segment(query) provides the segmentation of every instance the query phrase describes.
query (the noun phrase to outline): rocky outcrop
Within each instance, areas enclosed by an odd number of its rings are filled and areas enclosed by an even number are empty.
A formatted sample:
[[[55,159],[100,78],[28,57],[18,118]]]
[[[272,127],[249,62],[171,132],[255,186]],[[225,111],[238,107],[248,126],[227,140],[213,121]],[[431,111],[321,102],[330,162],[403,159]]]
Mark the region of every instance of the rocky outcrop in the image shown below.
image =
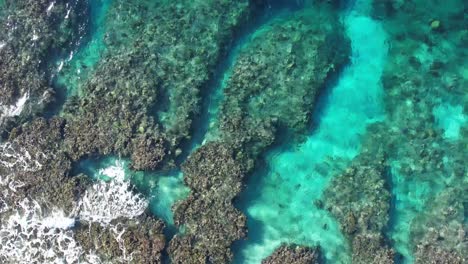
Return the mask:
[[[192,258],[204,261],[192,263],[227,263],[232,260],[232,254],[230,250],[231,243],[245,236],[246,229],[245,216],[232,205],[232,199],[241,191],[241,184],[245,171],[236,159],[235,154],[229,146],[219,143],[209,143],[194,152],[183,166],[185,183],[191,190],[189,197],[176,206],[174,212],[175,225],[184,226],[186,234],[174,236],[169,248],[171,259],[177,263],[186,263],[185,261]]]
[[[320,251],[318,247],[314,248],[302,247],[294,245],[283,245],[276,249],[272,255],[262,261],[262,264],[282,264],[286,263],[291,264],[316,264],[320,263],[321,256]]]
[[[77,44],[80,38],[79,29],[86,26],[87,1],[75,1],[71,4],[64,0],[55,1],[53,5],[48,0],[20,0],[16,1],[8,0],[4,3],[4,14],[0,20],[0,95],[0,131],[4,129],[10,130],[14,125],[18,116],[26,118],[42,111],[48,103],[54,101],[54,90],[49,86],[51,67],[51,57],[63,55]]]
[[[165,237],[163,233],[164,223],[149,216],[144,215],[135,219],[117,219],[106,227],[98,224],[84,223],[80,226],[76,232],[76,239],[86,252],[96,252],[101,261],[113,263],[150,263],[154,264],[159,263],[163,263],[162,256],[165,245]]]
[[[284,128],[298,135],[305,133],[310,123],[311,115],[317,95],[328,77],[335,72],[346,62],[349,51],[349,44],[339,23],[333,12],[324,7],[315,6],[309,9],[284,18],[278,18],[264,26],[241,51],[239,57],[234,66],[233,71],[224,92],[225,98],[221,106],[220,122],[220,130],[223,138],[239,148],[246,148],[246,152],[251,153],[254,158],[275,140],[276,127]]]
[[[333,179],[323,195],[325,207],[331,214],[335,216],[340,224],[341,229],[351,243],[353,263],[393,263],[394,253],[384,238],[384,232],[389,220],[390,200],[391,196],[387,189],[385,181],[386,165],[382,154],[375,156],[371,156],[364,153],[355,159],[351,165],[344,172]]]
[[[207,143],[194,152],[183,165],[185,181],[192,191],[188,198],[174,207],[176,225],[186,228],[184,235],[176,235],[170,243],[169,251],[172,260],[182,264],[187,258],[195,263],[227,263],[233,259],[230,250],[231,243],[245,236],[245,216],[233,207],[232,200],[240,193],[244,176],[252,170],[257,159],[275,140],[277,128],[286,129],[296,135],[304,134],[310,122],[310,116],[318,91],[325,85],[325,80],[345,62],[349,51],[349,45],[333,12],[327,9],[305,11],[283,18],[276,19],[262,28],[241,51],[226,86],[220,112],[218,137],[215,141]]]

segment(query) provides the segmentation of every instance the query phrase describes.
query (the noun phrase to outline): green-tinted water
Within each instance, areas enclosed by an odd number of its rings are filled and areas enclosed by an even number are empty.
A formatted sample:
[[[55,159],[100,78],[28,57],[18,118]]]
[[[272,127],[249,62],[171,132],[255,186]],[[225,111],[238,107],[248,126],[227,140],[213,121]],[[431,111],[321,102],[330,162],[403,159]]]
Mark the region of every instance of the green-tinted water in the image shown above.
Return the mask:
[[[239,254],[238,263],[258,263],[282,243],[294,243],[302,245],[320,245],[330,263],[350,263],[349,248],[337,223],[327,211],[316,207],[314,202],[320,198],[330,179],[338,169],[359,153],[361,136],[365,133],[366,125],[383,118],[382,93],[380,78],[386,57],[386,34],[379,23],[358,11],[352,11],[343,15],[347,34],[352,43],[352,62],[343,72],[336,84],[330,85],[328,94],[322,100],[322,106],[316,113],[317,126],[309,137],[301,145],[281,147],[270,152],[267,156],[267,166],[264,173],[255,176],[253,181],[248,183],[246,192],[243,196],[241,204],[249,218],[249,240],[239,245]]]
[[[68,97],[76,95],[79,96],[83,96],[79,89],[79,88],[86,80],[89,74],[100,59],[106,48],[105,46],[104,39],[106,30],[111,30],[105,28],[105,23],[107,11],[112,3],[112,0],[95,0],[90,2],[90,29],[87,36],[84,36],[83,44],[76,50],[71,52],[68,57],[58,62],[58,73],[56,79],[56,85],[65,90],[65,96]]]
[[[357,0],[340,2],[333,11],[339,14],[352,48],[349,62],[319,96],[313,115],[313,126],[305,138],[292,138],[292,134],[278,135],[281,140],[258,159],[250,175],[246,176],[244,190],[232,203],[247,217],[247,238],[234,242],[231,248],[234,263],[257,264],[269,256],[283,243],[310,247],[319,246],[325,263],[353,263],[366,258],[376,261],[381,248],[394,250],[386,259],[390,263],[466,263],[468,223],[467,124],[468,95],[467,22],[463,0],[435,1],[387,1]],[[236,34],[218,34],[222,24],[227,28],[238,22],[231,14],[211,17],[226,1],[182,1],[173,5],[168,1],[138,2],[143,6],[163,10],[174,17],[159,17],[158,12],[134,13],[140,6],[112,0],[89,0],[89,24],[81,28],[79,45],[53,66],[55,75],[50,85],[62,92],[65,102],[74,95],[83,99],[75,106],[83,107],[93,100],[100,103],[100,98],[89,98],[81,89],[106,55],[112,60],[114,53],[124,59],[112,61],[107,67],[118,70],[119,62],[128,63],[121,67],[139,67],[130,78],[149,77],[158,66],[157,86],[158,92],[154,115],[134,127],[116,120],[118,116],[140,116],[142,109],[126,109],[130,104],[117,105],[115,117],[110,117],[112,128],[130,134],[126,140],[112,142],[113,137],[100,140],[101,149],[73,155],[81,146],[69,139],[74,111],[52,124],[42,124],[9,130],[5,140],[20,138],[16,145],[0,144],[0,231],[4,230],[8,214],[2,214],[16,207],[5,202],[15,195],[40,199],[58,194],[37,188],[30,179],[44,168],[49,169],[52,175],[74,175],[80,172],[90,177],[94,183],[86,186],[88,190],[99,181],[109,182],[121,177],[132,184],[132,193],[142,193],[148,202],[148,213],[165,222],[167,239],[184,234],[184,228],[174,224],[174,205],[190,196],[190,188],[185,186],[181,165],[191,153],[208,142],[224,140],[219,121],[225,91],[241,52],[249,47],[252,39],[268,30],[268,23],[285,19],[293,13],[283,6],[315,8],[313,1],[299,1],[295,4],[272,1],[259,14],[267,16],[244,21],[242,29],[236,28]],[[376,201],[366,200],[367,194],[343,198],[344,209],[352,212],[344,220],[327,207],[326,192],[349,167],[364,152],[384,160],[385,171],[378,175],[385,186],[361,188],[392,197],[381,209]],[[140,136],[149,134],[177,133],[178,119],[193,126],[182,145],[179,138],[161,143],[171,146],[163,150],[183,153],[175,156],[168,169],[139,171],[131,169],[132,148],[136,145],[144,150],[158,144],[148,139],[138,146]],[[33,221],[35,225],[51,225],[87,241],[75,226],[81,208],[60,208],[62,218]],[[194,234],[185,245],[190,256],[211,259],[205,247],[217,241],[206,241],[218,236]],[[120,21],[125,28],[114,46],[105,46],[113,26],[111,14],[118,16],[116,3],[129,13]],[[113,76],[97,76],[110,81],[109,92],[117,86],[129,94],[139,89],[130,85],[146,85],[148,80],[133,82],[120,75],[112,86]],[[14,74],[2,75],[8,69],[0,68],[0,77],[16,77],[28,80],[30,71],[27,57],[15,59],[20,63],[0,64],[16,66]],[[41,153],[40,148],[47,150],[51,145],[58,148],[50,155],[65,169],[61,170],[32,160],[32,156],[42,159],[50,153]],[[66,197],[83,196],[82,183],[69,181],[63,189]],[[25,103],[0,106],[0,122],[4,113],[20,116]],[[48,126],[54,127],[52,140],[45,137],[35,142],[32,136],[21,138],[22,133],[39,133]],[[366,222],[366,213],[379,212],[385,221],[383,230],[376,230],[372,221]],[[6,43],[15,43],[15,35],[0,34],[0,55],[13,58],[4,48]],[[111,237],[119,249],[125,249],[118,223],[111,228]],[[184,109],[173,98],[199,103],[200,110]],[[78,252],[103,250],[93,243],[75,245]],[[12,260],[7,252],[20,252],[0,246],[0,262]],[[142,230],[143,245],[157,236],[157,232]],[[31,36],[31,47],[41,46],[42,35],[28,32]],[[17,98],[26,98],[25,112],[35,107],[26,96],[18,94]],[[214,60],[214,50],[227,52],[219,61]],[[187,31],[175,32],[179,23],[190,25]],[[49,13],[56,3],[51,1],[41,7]],[[253,99],[249,110],[262,115]],[[218,47],[218,38],[227,37],[226,47]],[[29,125],[38,113],[18,122]],[[382,238],[377,246],[373,240],[357,240],[377,236]],[[160,250],[170,255],[172,248],[166,243]],[[97,137],[94,131],[83,131],[83,137]],[[40,170],[23,166],[21,170],[12,170],[29,162]],[[198,229],[220,232],[218,225]],[[202,47],[186,47],[188,38]],[[153,20],[165,21],[146,27],[141,25]],[[201,190],[196,199],[210,201]],[[196,85],[198,90],[185,89],[181,84]],[[110,103],[120,104],[125,98],[114,98]],[[141,39],[128,32],[145,32]],[[1,88],[7,91],[6,81],[0,79]],[[14,80],[12,98],[20,80]],[[365,206],[354,209],[355,199]],[[37,73],[32,80],[47,79]],[[189,76],[193,67],[200,76]],[[6,1],[0,0],[0,16]],[[117,157],[116,149],[122,150],[124,157]],[[190,217],[205,212],[187,212]],[[24,54],[36,55],[33,48]],[[54,94],[45,88],[44,96]],[[126,227],[137,227],[131,220]],[[105,230],[92,231],[104,236]],[[148,129],[153,120],[156,124],[153,129]],[[21,154],[12,154],[17,146]],[[195,17],[189,10],[199,10]],[[81,197],[68,204],[77,204]],[[134,254],[123,251],[124,257]],[[9,24],[2,27],[13,31]],[[17,21],[22,26],[20,12]],[[91,121],[101,122],[101,116]],[[180,74],[181,64],[186,71]],[[153,35],[161,31],[165,36]],[[260,63],[251,57],[252,63]]]

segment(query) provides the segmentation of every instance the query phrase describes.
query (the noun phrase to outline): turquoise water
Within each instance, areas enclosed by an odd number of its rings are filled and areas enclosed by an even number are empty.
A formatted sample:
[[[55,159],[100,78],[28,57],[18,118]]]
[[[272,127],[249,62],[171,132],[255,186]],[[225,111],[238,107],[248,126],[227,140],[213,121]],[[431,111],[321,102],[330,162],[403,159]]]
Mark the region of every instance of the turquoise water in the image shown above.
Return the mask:
[[[128,180],[132,182],[140,192],[144,193],[149,199],[149,208],[152,213],[166,222],[171,232],[175,232],[172,209],[177,202],[187,197],[189,190],[183,183],[183,174],[178,167],[170,171],[135,171],[130,169],[130,160],[118,157],[108,157],[103,159],[88,159],[80,163],[78,171],[83,172],[95,179],[101,179],[101,170],[115,166],[116,162],[123,164],[122,168]],[[217,122],[220,104],[223,98],[223,91],[232,72],[233,66],[241,49],[249,42],[255,32],[254,28],[245,28],[239,34],[239,38],[233,45],[211,83],[211,87],[206,87],[210,92],[204,101],[203,112],[193,133],[193,137],[188,146],[187,154],[185,158],[196,149],[206,142],[218,139]],[[102,24],[112,0],[92,4],[93,26],[94,30],[89,42],[80,49],[70,62],[69,68],[79,71],[75,66],[86,65],[90,68],[99,61],[99,55],[106,49],[102,39],[104,33]],[[80,94],[77,88],[67,92],[68,96]],[[82,78],[70,71],[64,73],[64,76]],[[260,20],[269,20],[267,16]],[[78,79],[72,81],[77,83]]]
[[[183,185],[183,176],[179,171],[165,173],[161,172],[151,172],[135,171],[130,169],[130,160],[117,157],[111,156],[99,159],[91,159],[83,160],[76,169],[75,173],[84,173],[95,180],[108,181],[112,179],[101,172],[110,168],[125,174],[125,179],[134,184],[137,190],[145,195],[149,201],[149,211],[163,220],[164,220],[171,230],[173,227],[173,217],[171,209],[175,202],[181,200],[187,196],[189,189]]]
[[[409,29],[396,30],[388,24],[387,17],[374,14],[381,3],[369,0],[342,1],[339,13],[352,48],[349,63],[325,87],[313,112],[313,125],[305,138],[298,139],[288,135],[280,135],[278,142],[258,159],[256,166],[246,180],[244,190],[232,203],[247,216],[248,236],[233,244],[234,263],[258,264],[283,243],[305,246],[320,246],[326,263],[352,263],[353,247],[349,238],[342,231],[336,218],[322,206],[323,193],[330,185],[332,179],[342,173],[361,152],[366,139],[373,138],[369,126],[379,124],[384,127],[374,145],[385,149],[389,175],[385,179],[392,197],[389,215],[390,220],[383,235],[387,244],[396,252],[395,263],[411,264],[418,260],[417,245],[424,242],[432,242],[445,250],[463,253],[467,244],[448,247],[454,238],[444,237],[444,228],[461,224],[466,232],[468,201],[461,201],[464,207],[464,219],[440,224],[444,227],[434,243],[425,227],[424,217],[441,193],[449,188],[468,190],[467,158],[467,97],[468,71],[462,61],[467,52],[456,52],[457,60],[451,58],[454,48],[450,38],[466,44],[466,29],[457,31],[455,38],[447,31],[449,19],[461,19],[443,16],[445,9],[437,10],[431,18],[417,16],[426,5],[420,1],[414,1],[417,10],[413,10],[402,1],[393,1],[391,7],[384,5],[384,9],[393,14],[392,19],[403,15],[406,19],[423,20],[420,25],[426,37],[412,36]],[[143,194],[148,201],[148,212],[167,223],[167,240],[180,231],[174,224],[173,206],[189,196],[190,189],[185,186],[180,166],[195,149],[208,142],[223,140],[218,124],[224,89],[227,85],[240,52],[246,48],[255,35],[261,33],[265,25],[291,12],[290,8],[313,8],[313,1],[297,1],[287,4],[282,1],[272,1],[265,10],[238,32],[201,95],[202,112],[194,119],[191,138],[170,170],[148,171],[132,171],[130,158],[113,155],[85,157],[75,165],[72,174],[84,173],[95,181],[113,181],[112,173],[121,173],[134,187],[133,192]],[[87,32],[83,34],[81,44],[56,63],[52,85],[63,94],[63,102],[72,96],[85,97],[80,88],[98,64],[104,54],[111,56],[113,51],[105,45],[106,33],[113,29],[106,28],[109,10],[115,2],[111,0],[89,0],[90,17]],[[409,136],[398,137],[398,133],[428,134],[427,138],[419,141]],[[431,87],[415,96],[409,85],[422,82],[420,89]],[[430,151],[435,153],[426,163],[411,162],[416,158],[425,159]],[[426,127],[411,127],[412,119],[428,123]],[[388,64],[400,62],[397,69],[389,69]],[[411,39],[408,50],[404,50],[405,39]],[[384,86],[384,82],[396,82],[391,86]],[[0,0],[0,15],[4,2]],[[0,152],[3,156],[8,158],[9,153]],[[421,71],[411,72],[413,66]],[[184,9],[181,3],[176,9]],[[0,192],[4,188],[0,180]]]
[[[94,66],[97,64],[106,48],[104,41],[105,33],[106,32],[105,23],[107,11],[112,3],[112,0],[94,0],[89,2],[89,10],[90,14],[89,29],[86,35],[82,37],[85,38],[79,48],[71,52],[67,58],[64,58],[57,63],[57,70],[58,72],[55,81],[55,85],[64,90],[65,96],[66,98],[74,95],[79,96],[83,95],[79,88],[87,78],[89,73],[93,70]]]
[[[359,153],[361,137],[364,133],[367,125],[383,118],[382,91],[380,80],[387,53],[386,34],[381,25],[358,10],[352,9],[343,15],[347,34],[352,43],[351,63],[344,69],[336,84],[332,84],[326,97],[322,101],[323,106],[316,111],[316,127],[304,142],[296,146],[284,146],[271,151],[267,156],[265,173],[258,175],[254,175],[241,199],[240,205],[248,216],[249,240],[238,245],[239,255],[236,263],[258,263],[282,243],[293,243],[312,246],[318,244],[323,248],[326,258],[332,263],[349,263],[349,246],[340,231],[338,224],[328,212],[315,206],[314,201],[320,198],[330,179],[335,163],[348,162]]]

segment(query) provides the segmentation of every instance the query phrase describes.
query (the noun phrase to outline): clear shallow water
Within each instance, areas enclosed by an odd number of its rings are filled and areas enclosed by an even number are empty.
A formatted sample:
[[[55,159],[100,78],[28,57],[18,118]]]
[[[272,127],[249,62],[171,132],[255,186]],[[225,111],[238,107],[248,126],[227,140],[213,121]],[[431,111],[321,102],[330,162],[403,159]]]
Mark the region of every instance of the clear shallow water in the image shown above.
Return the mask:
[[[149,211],[166,222],[170,229],[173,229],[173,217],[171,209],[175,202],[183,199],[187,196],[189,189],[183,185],[183,175],[177,171],[165,173],[161,172],[151,172],[135,171],[130,169],[130,160],[111,156],[100,159],[88,159],[81,162],[75,172],[76,173],[82,172],[94,179],[106,181],[111,180],[106,172],[112,171],[123,174],[125,179],[134,184],[137,190],[145,195],[149,201]]]
[[[301,144],[286,144],[276,147],[265,155],[265,166],[257,168],[248,181],[246,190],[237,201],[237,206],[247,215],[249,232],[247,240],[238,242],[233,247],[236,263],[258,263],[282,243],[295,243],[308,246],[321,245],[328,263],[350,263],[350,246],[340,231],[337,221],[326,211],[318,207],[316,201],[320,200],[331,179],[350,163],[351,159],[359,154],[362,139],[369,124],[385,119],[381,75],[387,60],[388,36],[380,22],[371,18],[369,1],[357,1],[353,4],[342,15],[347,34],[352,42],[352,53],[351,62],[341,73],[335,83],[331,83],[320,99],[319,105],[314,114],[315,127]],[[387,235],[396,251],[403,256],[403,263],[414,263],[411,236],[411,222],[426,210],[428,203],[450,184],[457,181],[451,176],[424,181],[412,178],[400,171],[402,166],[399,160],[391,160],[391,191],[393,198],[393,208],[391,212],[391,222]],[[143,172],[130,170],[128,160],[124,158],[109,157],[93,160],[84,160],[78,169],[97,180],[109,181],[108,173],[121,173],[136,186],[137,191],[142,192],[149,200],[149,210],[168,224],[172,233],[176,232],[173,223],[171,207],[178,201],[185,198],[190,191],[183,185],[183,175],[178,169],[168,172]],[[105,33],[104,20],[111,0],[91,1],[91,31],[81,46],[68,57],[58,62],[56,84],[66,89],[66,96],[81,95],[77,87],[98,62],[106,48],[103,41]],[[219,71],[207,98],[204,115],[196,126],[194,139],[187,152],[191,152],[205,142],[217,139],[216,123],[223,90],[239,51],[262,27],[255,24],[231,49],[228,57]],[[463,104],[441,101],[432,110],[437,130],[441,129],[445,140],[456,143],[464,137],[463,129],[466,125],[466,117]],[[423,60],[431,55],[427,46],[423,52]],[[427,64],[433,63],[426,59]]]
[[[125,178],[129,180],[136,186],[137,190],[145,194],[149,199],[149,209],[156,216],[165,221],[171,234],[177,232],[173,219],[173,214],[171,209],[175,203],[187,197],[190,190],[184,185],[182,172],[177,168],[171,171],[153,171],[147,172],[130,170],[130,159],[115,157],[109,157],[100,159],[89,159],[82,161],[78,167],[77,172],[84,172],[92,178],[99,180],[109,180],[102,176],[102,170],[115,167],[119,163],[121,172],[125,174]],[[210,91],[204,103],[203,112],[193,132],[193,139],[188,146],[187,154],[185,158],[196,149],[207,142],[218,139],[217,124],[217,118],[219,114],[219,107],[223,98],[223,91],[230,76],[240,50],[249,42],[255,32],[255,27],[244,29],[230,50],[225,60],[215,75],[214,80],[206,90]],[[99,1],[91,6],[94,24],[92,23],[94,30],[89,42],[81,48],[69,63],[70,71],[64,73],[64,76],[59,76],[58,80],[66,81],[63,77],[80,78],[80,69],[75,67],[89,66],[90,68],[99,61],[100,55],[105,48],[102,38],[104,33],[102,23],[110,4],[112,0],[106,0],[103,2]],[[79,90],[73,89],[67,92],[67,96],[79,95]],[[268,20],[270,16],[266,15],[262,20]],[[78,79],[74,79],[75,84],[80,81]]]
[[[236,247],[238,254],[237,263],[258,263],[282,243],[293,243],[312,246],[318,244],[323,248],[326,259],[333,263],[350,263],[349,246],[340,231],[338,224],[328,212],[315,206],[314,201],[320,198],[329,181],[336,162],[345,164],[359,153],[360,141],[367,125],[383,117],[382,93],[380,80],[387,53],[386,34],[380,24],[359,11],[353,10],[343,15],[347,34],[352,43],[352,52],[351,63],[344,69],[336,84],[331,86],[326,97],[322,99],[321,106],[316,113],[316,127],[305,141],[299,145],[279,147],[267,154],[265,172],[253,176],[251,181],[241,199],[240,206],[248,216],[249,238],[246,242],[239,243]]]
[[[57,63],[57,75],[55,81],[55,85],[64,93],[64,97],[67,98],[75,95],[82,96],[82,94],[79,90],[80,85],[86,80],[88,73],[92,71],[94,67],[99,61],[106,48],[104,40],[106,30],[105,25],[106,15],[108,10],[111,5],[113,0],[95,0],[90,1],[89,12],[90,10],[89,31],[83,38],[82,44],[75,50],[71,52],[67,58],[64,58]]]

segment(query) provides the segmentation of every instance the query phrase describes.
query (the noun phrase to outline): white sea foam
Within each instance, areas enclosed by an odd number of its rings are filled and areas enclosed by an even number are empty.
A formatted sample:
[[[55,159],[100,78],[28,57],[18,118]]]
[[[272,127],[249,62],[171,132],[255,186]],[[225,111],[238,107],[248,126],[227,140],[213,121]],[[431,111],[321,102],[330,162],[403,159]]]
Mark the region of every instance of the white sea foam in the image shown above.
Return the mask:
[[[0,123],[2,122],[3,118],[8,117],[10,117],[19,116],[22,112],[28,99],[29,99],[29,93],[25,93],[22,97],[18,99],[18,100],[14,105],[6,106],[0,105]]]
[[[55,4],[55,2],[52,2],[48,7],[46,11],[47,11],[48,14],[53,8]]]
[[[123,162],[119,160],[116,160],[114,165],[109,166],[103,169],[100,169],[98,173],[101,176],[105,176],[118,181],[124,181],[125,179],[125,170],[124,166],[125,166]]]
[[[3,222],[0,228],[0,260],[10,263],[79,263],[80,256],[84,255],[83,249],[78,245],[73,236],[73,232],[69,228],[72,220],[65,217],[63,212],[59,211],[55,211],[47,217],[38,203],[27,198],[17,205],[17,211]]]
[[[148,206],[148,200],[140,194],[137,194],[133,191],[129,181],[125,180],[125,173],[122,162],[117,161],[115,166],[108,167],[99,171],[100,174],[110,177],[112,179],[107,182],[103,181],[99,181],[87,190],[79,203],[79,213],[80,219],[91,222],[98,223],[104,226],[109,226],[111,221],[120,217],[129,218],[133,218],[142,214]]]
[[[142,214],[148,206],[148,201],[140,194],[134,193],[130,184],[125,178],[124,162],[117,161],[115,164],[99,171],[101,175],[109,177],[110,181],[99,181],[90,187],[68,215],[61,209],[44,210],[37,201],[26,199],[17,204],[8,204],[6,198],[14,194],[23,183],[13,178],[14,174],[0,175],[0,216],[1,220],[0,231],[0,263],[103,263],[94,252],[85,252],[75,239],[73,229],[78,219],[88,221],[90,225],[96,223],[108,228],[112,233],[122,252],[122,256],[117,260],[122,263],[127,263],[132,260],[134,252],[127,252],[124,241],[122,237],[126,230],[125,226],[120,223],[111,223],[112,220],[119,218],[133,218]],[[8,170],[19,170],[25,172],[33,172],[42,168],[42,164],[25,149],[10,143],[2,143],[0,147],[0,165]],[[12,214],[6,216],[6,211]]]
[[[37,171],[41,169],[43,165],[39,162],[41,158],[45,157],[45,154],[41,152],[37,152],[33,155],[26,149],[9,142],[0,144],[0,166],[9,169],[19,170],[28,172],[32,172]]]

